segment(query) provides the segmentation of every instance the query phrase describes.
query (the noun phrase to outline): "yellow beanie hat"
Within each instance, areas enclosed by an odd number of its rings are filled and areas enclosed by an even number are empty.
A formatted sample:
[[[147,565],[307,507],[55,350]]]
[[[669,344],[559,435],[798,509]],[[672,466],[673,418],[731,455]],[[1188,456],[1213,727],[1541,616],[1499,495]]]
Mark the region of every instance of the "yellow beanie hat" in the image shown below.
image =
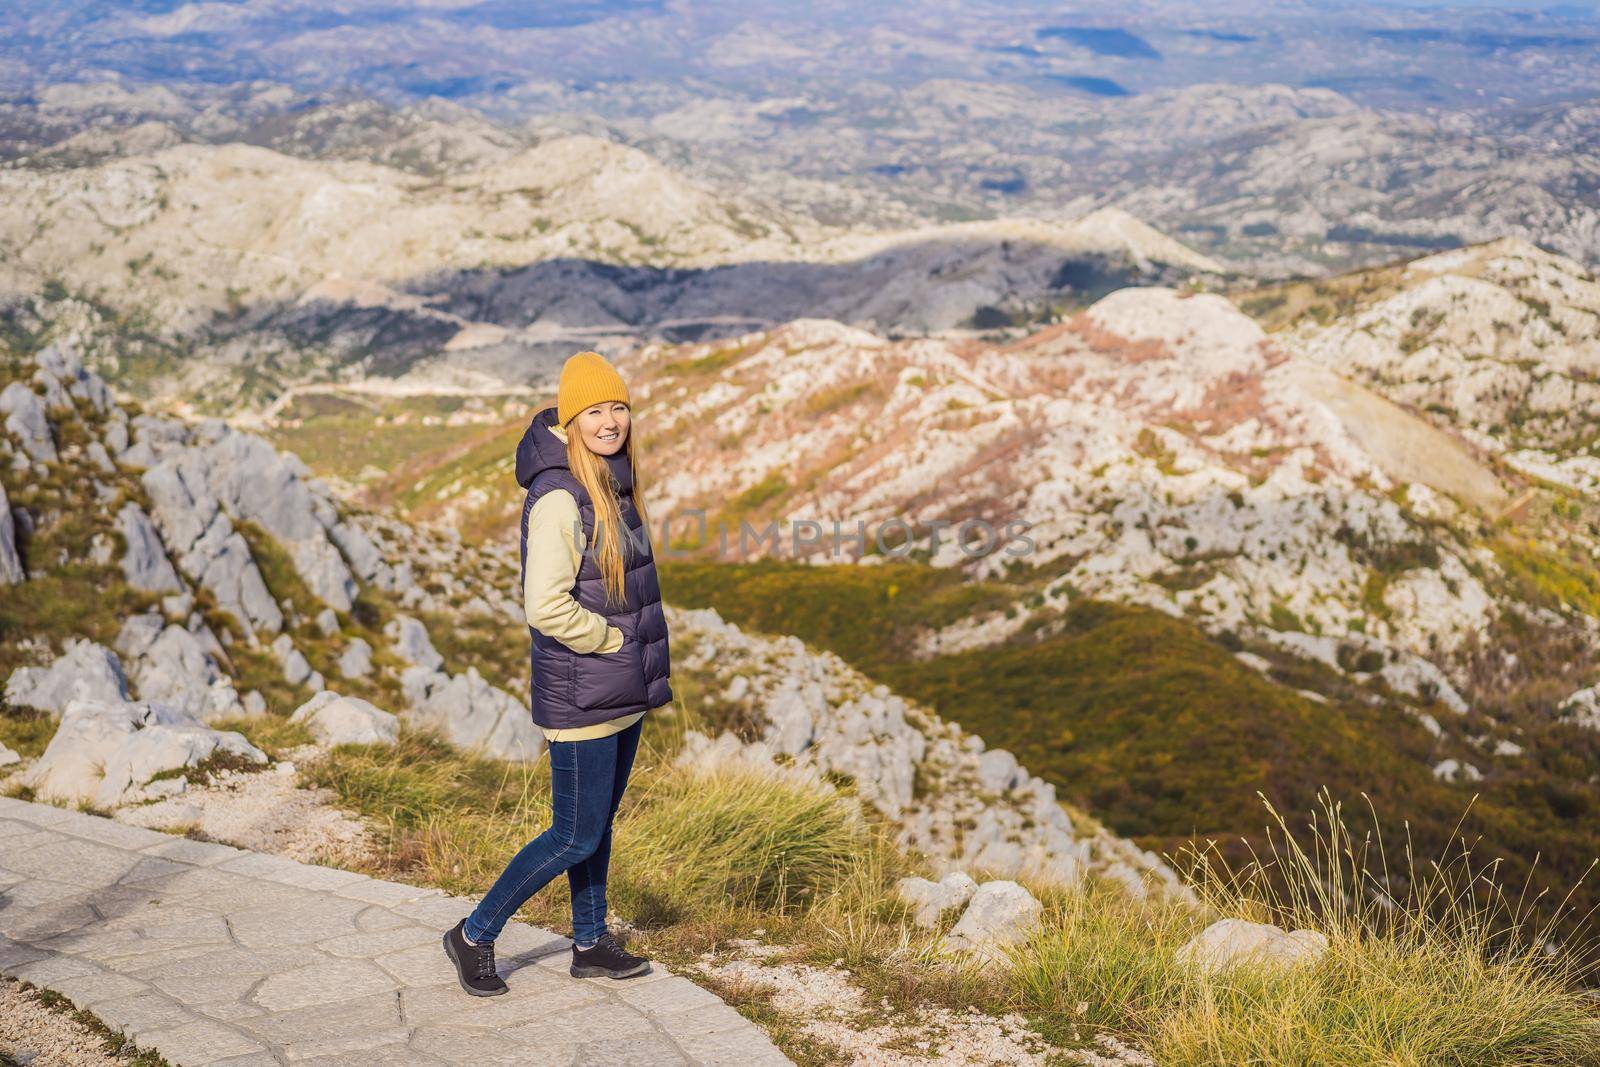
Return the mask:
[[[596,352],[584,351],[575,354],[566,361],[560,374],[558,392],[558,421],[564,427],[581,412],[591,406],[608,401],[618,401],[631,405],[627,388],[622,378],[610,362]]]

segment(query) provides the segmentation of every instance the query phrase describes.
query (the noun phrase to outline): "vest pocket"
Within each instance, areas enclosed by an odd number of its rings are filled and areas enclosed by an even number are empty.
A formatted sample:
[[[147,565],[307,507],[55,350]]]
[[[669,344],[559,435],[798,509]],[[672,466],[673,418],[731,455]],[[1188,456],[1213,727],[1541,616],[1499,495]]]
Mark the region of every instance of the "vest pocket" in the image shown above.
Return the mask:
[[[645,704],[647,696],[640,646],[633,634],[625,630],[622,648],[610,653],[592,653],[573,656],[575,697],[577,705],[584,709],[619,708]]]

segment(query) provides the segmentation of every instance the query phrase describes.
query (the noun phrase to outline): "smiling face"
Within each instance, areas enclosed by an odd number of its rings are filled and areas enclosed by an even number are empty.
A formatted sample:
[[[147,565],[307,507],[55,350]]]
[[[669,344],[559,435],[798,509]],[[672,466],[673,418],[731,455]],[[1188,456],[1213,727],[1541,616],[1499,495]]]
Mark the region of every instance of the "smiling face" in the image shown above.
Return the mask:
[[[592,452],[602,455],[616,454],[625,444],[630,426],[630,411],[626,404],[615,401],[609,401],[586,408],[574,418],[572,425],[583,441]]]

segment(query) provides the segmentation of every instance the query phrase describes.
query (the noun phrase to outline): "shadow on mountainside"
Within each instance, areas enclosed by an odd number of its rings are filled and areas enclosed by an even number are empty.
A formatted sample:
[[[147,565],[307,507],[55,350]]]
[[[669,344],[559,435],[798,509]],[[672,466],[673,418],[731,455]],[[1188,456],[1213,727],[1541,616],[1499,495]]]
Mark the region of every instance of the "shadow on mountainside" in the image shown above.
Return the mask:
[[[800,318],[829,318],[892,336],[962,328],[990,330],[1035,323],[1131,284],[1176,284],[1196,273],[1187,267],[1137,258],[1123,249],[1085,249],[998,238],[909,243],[844,263],[760,261],[694,268],[621,265],[583,258],[552,259],[519,266],[442,272],[395,284],[397,296],[383,304],[320,297],[253,306],[220,318],[210,329],[219,340],[277,334],[295,349],[324,348],[339,366],[357,364],[370,376],[399,376],[424,358],[444,353],[448,364],[519,384],[540,380],[577,347],[618,348],[644,341],[686,342],[737,336]]]

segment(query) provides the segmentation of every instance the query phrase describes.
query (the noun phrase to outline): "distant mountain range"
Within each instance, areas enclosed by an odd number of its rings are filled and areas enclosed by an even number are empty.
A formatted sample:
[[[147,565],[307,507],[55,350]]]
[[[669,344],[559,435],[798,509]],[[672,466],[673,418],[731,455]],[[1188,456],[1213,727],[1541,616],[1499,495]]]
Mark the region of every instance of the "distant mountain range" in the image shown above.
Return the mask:
[[[1061,222],[1003,219],[871,231],[828,226],[687,180],[638,150],[582,135],[556,137],[516,151],[480,151],[473,166],[427,177],[382,163],[304,158],[253,145],[180,143],[77,165],[0,169],[0,193],[10,208],[0,219],[0,288],[15,295],[43,293],[92,301],[125,332],[160,336],[165,347],[142,370],[129,350],[103,354],[107,371],[221,410],[273,399],[285,386],[308,377],[396,377],[418,369],[433,384],[443,372],[490,386],[541,384],[574,347],[624,347],[645,340],[735,335],[801,317],[828,317],[891,334],[1006,327],[1041,321],[1132,281],[1176,283],[1229,277],[1225,268],[1114,208]]]
[[[72,164],[189,141],[246,141],[309,159],[377,161],[434,176],[512,156],[549,132],[586,133],[637,147],[709,188],[822,224],[887,228],[1020,215],[1062,220],[1117,206],[1235,268],[1264,276],[1311,274],[1515,235],[1589,264],[1600,258],[1596,187],[1600,22],[1581,8],[1509,11],[1364,5],[1188,5],[1156,0],[1116,14],[1085,4],[874,5],[857,9],[781,4],[556,3],[529,7],[485,0],[411,6],[367,1],[332,9],[295,0],[258,4],[58,4],[27,0],[0,13],[0,155],[33,166]]]

